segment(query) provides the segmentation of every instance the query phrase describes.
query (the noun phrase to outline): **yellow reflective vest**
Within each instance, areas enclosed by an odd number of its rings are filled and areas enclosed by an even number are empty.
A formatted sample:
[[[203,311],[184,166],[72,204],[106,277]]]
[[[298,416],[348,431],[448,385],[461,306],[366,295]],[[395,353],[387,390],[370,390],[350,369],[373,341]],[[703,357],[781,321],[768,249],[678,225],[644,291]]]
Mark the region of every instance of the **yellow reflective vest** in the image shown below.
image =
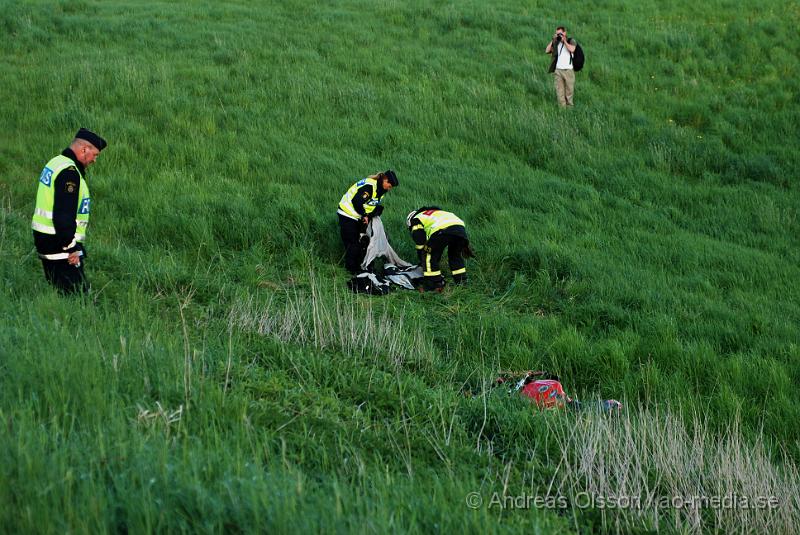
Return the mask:
[[[365,198],[363,203],[365,214],[368,215],[375,210],[376,207],[381,204],[382,198],[377,196],[378,188],[378,184],[377,179],[371,178],[365,178],[353,184],[341,198],[338,208],[337,213],[349,218],[358,220],[364,217],[356,211],[353,205],[353,200],[358,190],[365,185],[371,185],[373,189],[373,193],[369,198]]]
[[[62,171],[71,167],[77,171],[80,178],[79,199],[76,209],[76,228],[74,240],[79,243],[84,241],[89,222],[90,204],[90,194],[88,185],[74,161],[61,154],[48,161],[40,175],[35,208],[31,223],[31,229],[46,234],[55,235],[56,231],[53,220],[54,196],[54,187],[57,177]]]
[[[454,226],[464,226],[464,222],[453,213],[441,210],[426,210],[415,215],[413,219],[418,219],[420,224],[412,226],[411,230],[412,232],[419,229],[421,225],[425,232],[428,241],[435,232]]]

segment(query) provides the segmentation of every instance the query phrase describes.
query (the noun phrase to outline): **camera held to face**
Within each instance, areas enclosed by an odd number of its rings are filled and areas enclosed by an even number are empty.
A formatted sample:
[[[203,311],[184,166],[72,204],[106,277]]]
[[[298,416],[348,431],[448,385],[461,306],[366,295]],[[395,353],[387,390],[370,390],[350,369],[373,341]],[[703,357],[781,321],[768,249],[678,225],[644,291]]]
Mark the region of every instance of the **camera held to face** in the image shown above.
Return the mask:
[[[563,33],[562,32],[558,32],[556,35],[556,42],[561,42],[563,37]]]

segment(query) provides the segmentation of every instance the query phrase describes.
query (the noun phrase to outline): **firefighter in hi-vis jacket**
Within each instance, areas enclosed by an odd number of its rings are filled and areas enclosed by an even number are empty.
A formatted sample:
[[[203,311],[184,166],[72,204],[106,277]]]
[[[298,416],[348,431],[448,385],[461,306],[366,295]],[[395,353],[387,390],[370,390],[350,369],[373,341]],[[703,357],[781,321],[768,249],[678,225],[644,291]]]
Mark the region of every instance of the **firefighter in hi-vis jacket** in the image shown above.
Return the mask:
[[[360,235],[365,232],[370,218],[381,215],[383,210],[382,201],[384,194],[398,185],[398,180],[394,171],[388,170],[360,180],[351,186],[341,198],[337,211],[339,222],[341,238],[345,248],[345,266],[351,273],[356,274],[361,271],[360,266],[364,258],[367,247],[360,242]]]
[[[455,284],[461,284],[467,281],[465,258],[474,256],[470,246],[469,241],[463,221],[454,214],[434,206],[420,208],[409,213],[406,220],[407,226],[416,245],[419,261],[423,268],[425,289],[441,291],[445,284],[440,268],[440,262],[444,249],[448,248],[448,262]]]

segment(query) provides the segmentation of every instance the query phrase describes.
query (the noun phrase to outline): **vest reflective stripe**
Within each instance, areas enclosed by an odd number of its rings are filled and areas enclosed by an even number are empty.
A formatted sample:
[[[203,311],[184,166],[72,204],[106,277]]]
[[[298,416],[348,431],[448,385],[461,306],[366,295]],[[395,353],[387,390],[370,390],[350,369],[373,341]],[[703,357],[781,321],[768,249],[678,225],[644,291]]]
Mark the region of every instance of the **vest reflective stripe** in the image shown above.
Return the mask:
[[[431,237],[435,232],[457,225],[464,226],[464,222],[452,213],[440,210],[428,210],[419,213],[414,217],[421,222],[426,234],[426,237],[429,241]]]
[[[40,223],[37,221],[32,221],[31,226],[32,229],[42,233],[49,234],[55,234],[55,230],[53,226]]]
[[[81,175],[79,194],[79,201],[76,216],[76,224],[75,241],[82,242],[85,240],[88,227],[91,201],[88,185]]]
[[[31,223],[31,228],[39,232],[52,235],[56,234],[53,218],[54,196],[54,184],[60,172],[69,167],[77,167],[74,161],[63,155],[59,155],[51,159],[45,166],[40,175],[35,208]],[[89,220],[90,204],[90,196],[88,185],[78,170],[80,180],[79,191],[79,200],[76,209],[76,227],[75,240],[84,241]]]
[[[452,275],[458,275],[464,273],[466,273],[466,267],[458,269],[451,271]]]
[[[80,220],[76,219],[76,224],[77,224],[76,228],[75,237],[76,241],[81,242],[85,240],[85,236],[86,230],[88,226],[88,220]]]
[[[377,194],[378,188],[377,180],[372,178],[365,178],[353,184],[341,198],[337,212],[349,218],[358,220],[362,217],[355,209],[352,202],[358,189],[368,184],[373,186],[373,195]],[[366,215],[375,210],[376,207],[381,204],[381,197],[372,197],[364,201],[364,208]]]

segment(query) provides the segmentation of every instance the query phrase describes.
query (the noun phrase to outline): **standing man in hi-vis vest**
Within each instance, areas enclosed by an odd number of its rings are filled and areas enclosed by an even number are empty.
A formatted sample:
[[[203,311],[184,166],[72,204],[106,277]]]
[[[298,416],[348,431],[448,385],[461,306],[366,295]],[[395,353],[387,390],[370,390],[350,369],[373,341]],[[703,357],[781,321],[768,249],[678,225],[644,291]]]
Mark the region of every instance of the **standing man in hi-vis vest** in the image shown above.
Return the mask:
[[[361,270],[360,266],[365,257],[366,245],[360,242],[360,237],[366,230],[370,218],[381,215],[383,210],[382,201],[383,195],[394,187],[398,186],[398,180],[394,171],[388,170],[360,180],[351,186],[341,198],[337,211],[339,222],[341,238],[345,248],[345,266],[352,274],[358,274]]]
[[[461,284],[466,282],[467,278],[465,259],[474,256],[469,244],[469,241],[463,221],[454,214],[443,210],[435,206],[420,208],[409,213],[405,221],[415,243],[420,264],[423,268],[424,278],[424,289],[442,291],[445,284],[440,268],[440,262],[444,249],[448,248],[448,262],[455,284]]]
[[[89,285],[84,276],[83,261],[86,255],[83,244],[88,226],[91,200],[88,185],[85,178],[86,168],[93,164],[100,153],[107,145],[105,140],[89,130],[81,128],[67,149],[47,163],[40,175],[34,213],[31,224],[35,246],[42,263],[47,281],[63,293],[88,292]]]

